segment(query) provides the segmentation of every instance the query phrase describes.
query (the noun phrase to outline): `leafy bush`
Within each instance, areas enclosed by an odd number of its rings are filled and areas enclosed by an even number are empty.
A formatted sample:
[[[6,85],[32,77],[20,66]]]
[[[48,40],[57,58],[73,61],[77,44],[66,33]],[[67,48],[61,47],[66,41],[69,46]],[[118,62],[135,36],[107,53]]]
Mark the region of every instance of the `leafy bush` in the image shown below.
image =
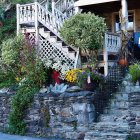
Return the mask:
[[[2,41],[7,39],[8,38],[13,38],[11,37],[15,36],[16,26],[16,12],[15,7],[11,7],[13,8],[11,12],[10,10],[10,17],[9,15],[5,16],[5,12],[4,9],[7,9],[3,6],[0,6],[0,20],[2,24],[2,26],[0,28],[0,43],[1,45]]]
[[[91,13],[86,13],[82,14],[80,13],[73,16],[70,19],[66,20],[62,27],[60,31],[61,35],[66,42],[71,45],[75,47],[78,47],[85,50],[89,50],[88,52],[93,59],[93,54],[96,55],[97,52],[96,51],[102,47],[103,43],[104,33],[106,32],[107,28],[106,24],[105,23],[103,18],[95,15]],[[96,53],[94,53],[95,51]]]
[[[33,0],[11,0],[11,3],[15,4],[19,3],[21,4],[24,3],[22,4],[33,2]]]
[[[25,109],[29,106],[33,98],[33,96],[39,89],[44,83],[46,79],[46,70],[43,65],[41,61],[37,57],[35,47],[31,44],[27,32],[25,40],[22,35],[14,38],[12,39],[8,39],[2,43],[2,56],[0,68],[1,68],[0,75],[1,86],[8,86],[12,84],[18,84],[18,88],[17,92],[13,98],[12,100],[12,104],[11,106],[12,110],[9,117],[9,132],[15,134],[24,134],[25,132],[26,125],[24,121],[23,121]]]
[[[136,63],[134,64],[129,66],[129,72],[132,78],[133,83],[134,82],[138,82],[136,81],[140,79],[140,63]]]
[[[103,75],[99,73],[95,70],[92,69],[92,68],[86,67],[88,68],[84,68],[81,73],[80,71],[77,75],[77,82],[80,87],[84,84],[82,83],[98,83],[102,80],[104,80],[104,79]]]

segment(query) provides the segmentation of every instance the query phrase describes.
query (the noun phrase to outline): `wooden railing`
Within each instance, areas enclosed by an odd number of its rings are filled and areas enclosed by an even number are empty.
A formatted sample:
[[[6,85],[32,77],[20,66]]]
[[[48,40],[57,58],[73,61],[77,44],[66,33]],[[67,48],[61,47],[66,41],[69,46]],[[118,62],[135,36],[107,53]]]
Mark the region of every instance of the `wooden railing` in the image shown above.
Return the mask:
[[[118,53],[121,47],[121,38],[120,34],[112,33],[105,33],[104,49],[103,53],[104,57],[104,69],[105,77],[108,73],[108,54],[111,53]]]
[[[54,13],[49,12],[49,11],[39,4],[40,3],[34,2],[36,3],[27,4],[23,5],[19,5],[18,3],[17,8],[17,28],[19,31],[19,25],[22,24],[33,24],[33,23],[37,24],[37,22],[39,22],[43,24],[44,26],[48,28],[57,35],[59,36],[59,30],[62,26],[64,22],[67,18],[62,12],[56,9],[54,9]]]
[[[65,16],[69,18],[70,17],[75,14],[74,4],[74,0],[59,0],[55,3],[54,7],[58,10],[62,12]]]
[[[20,24],[26,23],[30,23],[35,21],[35,11],[36,7],[35,9],[35,3],[29,3],[31,4],[19,5],[18,3],[17,8],[17,22]]]
[[[74,5],[74,0],[58,0],[55,4],[55,8],[62,12],[63,12],[71,7],[75,6]]]
[[[73,68],[77,66],[78,57],[79,55],[79,51],[78,51],[75,59],[72,59],[62,51],[61,52],[57,45],[56,47],[55,44],[50,43],[49,40],[47,40],[39,41],[42,39],[38,37],[40,36],[39,33],[38,26],[39,24],[37,23],[41,23],[57,36],[61,38],[59,34],[59,30],[62,26],[64,22],[67,18],[62,12],[56,9],[55,8],[54,13],[52,13],[50,12],[41,5],[38,3],[36,2],[34,3],[22,5],[17,4],[17,30],[18,34],[20,30],[20,25],[23,24],[35,25],[35,32],[30,35],[35,38],[35,42],[38,42],[39,47],[40,45],[41,50],[44,49],[46,49],[42,51],[48,51],[48,48],[56,50],[57,50],[55,55],[54,51],[53,54],[55,57],[58,57],[62,59],[61,57],[64,57],[63,60],[64,58],[68,67]],[[51,53],[53,53],[50,51],[45,53],[48,54],[48,52],[51,57],[52,54],[49,53]],[[42,52],[41,53],[42,58],[44,54],[43,52]],[[42,42],[41,44],[39,43]],[[59,56],[56,56],[57,55]]]
[[[120,34],[112,33],[106,33],[105,36],[105,48],[107,52],[118,52],[121,46],[121,41]]]

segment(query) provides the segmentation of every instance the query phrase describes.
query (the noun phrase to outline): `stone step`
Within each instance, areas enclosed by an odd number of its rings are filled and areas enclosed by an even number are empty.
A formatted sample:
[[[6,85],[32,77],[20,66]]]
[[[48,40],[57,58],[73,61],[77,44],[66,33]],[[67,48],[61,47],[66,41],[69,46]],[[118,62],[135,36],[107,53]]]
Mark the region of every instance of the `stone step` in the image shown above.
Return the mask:
[[[128,93],[124,92],[120,91],[122,92],[117,92],[112,95],[114,95],[113,99],[117,99],[117,101],[121,101],[121,100],[125,101],[128,100],[128,95],[129,97]]]
[[[122,101],[112,100],[110,104],[110,108],[114,108],[118,109],[122,108],[120,109],[128,109],[129,103],[124,101]]]
[[[92,132],[87,132],[85,136],[84,140],[126,140],[126,139],[128,135],[128,134],[113,132],[109,132],[103,133],[96,131],[94,132],[90,131]]]
[[[122,122],[124,123],[120,122],[116,121],[118,122],[109,122],[105,121],[107,122],[99,122],[94,126],[90,129],[95,129],[99,130],[101,127],[101,131],[103,128],[110,128],[110,127],[115,128],[122,128],[120,127],[124,128],[128,128],[128,123],[126,122]],[[111,129],[109,129],[109,130],[110,130]]]
[[[128,117],[128,116],[124,114],[123,116],[118,114],[114,115],[115,114],[105,115],[104,114],[99,117],[100,122],[106,122],[104,121],[108,122],[106,121],[111,122],[119,122],[117,121],[122,122],[127,122],[126,118]]]
[[[106,107],[104,110],[104,114],[108,114],[108,115],[112,114],[117,115],[127,115],[128,113],[128,108],[116,108],[118,109],[114,108]]]

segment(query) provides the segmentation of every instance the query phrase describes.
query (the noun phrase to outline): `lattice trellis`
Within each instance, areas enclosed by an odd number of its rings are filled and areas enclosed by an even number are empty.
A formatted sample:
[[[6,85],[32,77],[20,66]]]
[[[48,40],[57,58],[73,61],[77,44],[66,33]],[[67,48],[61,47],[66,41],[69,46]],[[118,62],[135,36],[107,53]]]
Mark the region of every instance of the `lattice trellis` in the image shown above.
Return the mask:
[[[39,44],[39,51],[38,49],[39,56],[42,60],[56,58],[54,59],[59,59],[57,60],[61,61],[67,65],[70,69],[74,68],[75,60],[70,58],[68,58],[70,57],[66,54],[60,49],[52,43],[51,43],[47,40],[40,39]]]
[[[35,34],[36,33],[31,32],[33,33],[29,33],[29,38],[31,45],[33,45],[34,46],[36,42],[35,39],[36,39]]]

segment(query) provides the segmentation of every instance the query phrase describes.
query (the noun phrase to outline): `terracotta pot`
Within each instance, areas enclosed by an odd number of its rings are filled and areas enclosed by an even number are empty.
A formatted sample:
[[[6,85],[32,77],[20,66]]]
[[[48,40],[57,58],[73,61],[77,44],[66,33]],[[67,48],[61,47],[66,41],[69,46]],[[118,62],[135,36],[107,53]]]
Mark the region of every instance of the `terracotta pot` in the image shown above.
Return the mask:
[[[120,59],[119,61],[119,65],[123,66],[127,66],[128,64],[127,60],[123,59]]]

